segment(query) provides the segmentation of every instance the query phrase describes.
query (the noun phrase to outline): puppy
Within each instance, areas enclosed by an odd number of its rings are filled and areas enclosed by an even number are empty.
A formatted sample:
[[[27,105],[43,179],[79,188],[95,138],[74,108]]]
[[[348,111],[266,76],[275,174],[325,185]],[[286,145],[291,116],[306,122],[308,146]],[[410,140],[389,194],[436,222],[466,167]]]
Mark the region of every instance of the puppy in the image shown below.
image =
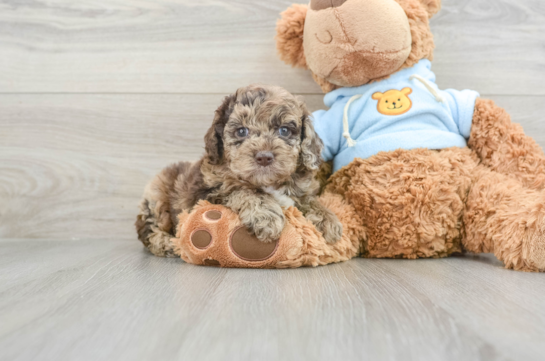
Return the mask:
[[[254,85],[239,89],[236,93],[225,98],[222,105],[216,110],[214,121],[205,136],[205,156],[196,163],[181,162],[165,169],[151,181],[146,188],[136,223],[139,238],[152,253],[158,256],[175,256],[169,240],[175,232],[178,214],[186,210],[191,210],[199,200],[207,200],[215,204],[221,204],[238,213],[243,224],[260,240],[264,242],[278,239],[285,225],[283,209],[294,205],[312,222],[323,235],[327,242],[332,243],[341,238],[342,226],[335,214],[318,202],[317,197],[320,186],[316,176],[322,162],[321,155],[323,144],[315,132],[306,107],[302,101],[280,87]]]

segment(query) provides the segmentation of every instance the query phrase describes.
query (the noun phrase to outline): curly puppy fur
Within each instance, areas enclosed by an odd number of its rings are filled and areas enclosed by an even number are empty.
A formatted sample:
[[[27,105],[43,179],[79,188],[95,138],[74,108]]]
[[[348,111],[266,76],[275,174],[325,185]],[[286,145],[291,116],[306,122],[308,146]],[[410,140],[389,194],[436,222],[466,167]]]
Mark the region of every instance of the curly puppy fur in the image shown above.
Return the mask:
[[[226,98],[216,112],[213,123],[205,137],[206,153],[202,160],[194,164],[183,162],[164,169],[146,188],[136,223],[139,238],[152,253],[159,256],[175,256],[170,240],[175,232],[178,214],[195,206],[200,199],[229,207],[238,214],[243,224],[261,240],[265,242],[278,239],[284,227],[285,219],[283,209],[294,205],[314,224],[328,242],[333,243],[342,237],[342,226],[335,214],[323,206],[317,198],[320,185],[316,176],[322,162],[321,158],[322,142],[314,131],[309,112],[302,101],[280,87],[254,85],[240,89]]]
[[[525,135],[519,125],[513,123],[505,111],[488,100],[478,99],[469,142],[471,148],[451,148],[438,151],[426,149],[404,150],[380,153],[368,159],[357,159],[333,175],[325,191],[342,195],[362,215],[367,235],[363,256],[375,258],[411,258],[444,257],[456,252],[467,251],[476,253],[493,252],[508,268],[525,271],[545,271],[545,194],[543,190],[543,178],[545,174],[545,155],[533,139]]]

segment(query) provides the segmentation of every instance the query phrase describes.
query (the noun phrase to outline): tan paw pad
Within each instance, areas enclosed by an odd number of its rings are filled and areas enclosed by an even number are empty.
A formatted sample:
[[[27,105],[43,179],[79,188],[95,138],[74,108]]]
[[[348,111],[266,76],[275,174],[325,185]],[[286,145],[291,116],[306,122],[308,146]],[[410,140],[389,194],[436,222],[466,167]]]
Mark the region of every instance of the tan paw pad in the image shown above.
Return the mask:
[[[221,219],[222,215],[223,214],[219,211],[215,210],[210,210],[212,211],[207,211],[204,215],[205,219],[209,221],[218,221]]]
[[[203,229],[199,229],[199,230],[194,231],[190,238],[192,243],[196,248],[201,249],[205,249],[209,247],[212,242],[212,236],[209,231]]]
[[[274,255],[278,247],[278,241],[270,242],[261,242],[253,235],[251,235],[245,227],[238,227],[233,233],[230,238],[230,246],[233,253],[240,258],[247,261],[263,261],[268,259]]]
[[[221,267],[221,265],[219,261],[212,259],[205,259],[203,262],[203,266]]]

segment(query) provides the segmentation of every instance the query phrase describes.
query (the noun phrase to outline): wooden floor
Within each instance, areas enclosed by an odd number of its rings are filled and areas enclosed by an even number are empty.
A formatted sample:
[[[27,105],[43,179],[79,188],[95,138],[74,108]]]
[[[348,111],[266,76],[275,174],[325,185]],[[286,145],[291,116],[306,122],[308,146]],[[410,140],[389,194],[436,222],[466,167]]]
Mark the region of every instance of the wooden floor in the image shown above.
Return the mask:
[[[7,360],[198,360],[314,360],[318,361],[345,360],[543,360],[545,337],[545,282],[542,274],[527,274],[504,270],[498,262],[487,256],[415,261],[357,259],[350,262],[313,269],[279,270],[231,270],[194,266],[177,259],[160,259],[143,252],[142,247],[132,240],[28,241],[0,240],[0,360]]]
[[[543,360],[545,356],[545,275],[508,272],[489,256],[420,261],[358,260],[316,269],[265,271],[208,269],[149,256],[136,241],[133,226],[138,200],[147,181],[169,162],[198,159],[204,151],[202,138],[222,97],[251,82],[277,84],[304,96],[312,111],[323,107],[321,92],[306,71],[289,68],[275,57],[274,28],[278,14],[294,0],[0,0],[0,360],[305,360]],[[433,64],[440,88],[473,89],[507,109],[541,145],[545,147],[545,0],[443,0],[443,10],[431,21],[437,47]]]

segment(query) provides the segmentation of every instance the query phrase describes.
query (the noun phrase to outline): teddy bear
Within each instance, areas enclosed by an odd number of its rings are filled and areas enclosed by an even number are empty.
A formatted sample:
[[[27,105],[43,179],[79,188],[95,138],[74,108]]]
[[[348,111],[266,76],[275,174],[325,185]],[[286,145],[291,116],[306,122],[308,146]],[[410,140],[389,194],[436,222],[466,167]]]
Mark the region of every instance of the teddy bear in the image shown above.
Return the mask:
[[[277,25],[277,48],[281,59],[290,65],[307,69],[326,94],[324,100],[330,110],[313,113],[315,128],[325,144],[324,159],[333,162],[333,173],[324,192],[339,195],[355,209],[364,225],[363,256],[374,258],[439,258],[462,252],[491,252],[510,269],[525,271],[545,271],[545,155],[536,142],[524,133],[520,125],[512,122],[508,113],[490,100],[482,99],[476,91],[440,90],[435,83],[435,74],[431,71],[434,43],[428,20],[440,10],[441,0],[311,0],[308,5],[294,5],[283,13]]]
[[[307,69],[325,94],[324,102],[330,109],[313,112],[314,127],[324,142],[323,158],[330,162],[332,170],[319,200],[337,215],[343,226],[343,238],[334,244],[326,244],[320,234],[293,207],[285,211],[287,225],[279,240],[269,244],[260,242],[243,230],[236,214],[225,207],[204,203],[199,204],[193,212],[180,215],[176,237],[171,242],[184,260],[192,263],[225,267],[278,268],[321,265],[348,260],[356,256],[371,258],[442,258],[458,253],[492,253],[510,269],[532,272],[545,272],[545,155],[536,142],[525,134],[521,126],[512,122],[508,113],[490,100],[482,99],[475,90],[438,89],[431,67],[434,43],[428,20],[440,10],[441,0],[311,0],[308,5],[293,5],[282,13],[277,25],[277,47],[280,59],[290,65]]]

